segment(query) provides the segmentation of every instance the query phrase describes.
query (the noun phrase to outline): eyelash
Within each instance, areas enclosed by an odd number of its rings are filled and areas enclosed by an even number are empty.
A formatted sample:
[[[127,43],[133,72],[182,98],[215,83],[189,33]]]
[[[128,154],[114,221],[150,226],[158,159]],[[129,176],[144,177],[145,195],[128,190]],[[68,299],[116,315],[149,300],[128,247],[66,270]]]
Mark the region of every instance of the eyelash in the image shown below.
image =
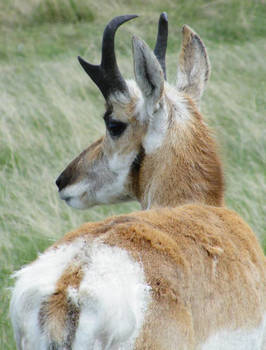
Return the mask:
[[[123,122],[119,121],[117,121],[113,119],[109,116],[104,116],[104,120],[105,120],[106,127],[112,137],[117,137],[121,136],[121,135],[125,130],[127,126],[127,124]]]

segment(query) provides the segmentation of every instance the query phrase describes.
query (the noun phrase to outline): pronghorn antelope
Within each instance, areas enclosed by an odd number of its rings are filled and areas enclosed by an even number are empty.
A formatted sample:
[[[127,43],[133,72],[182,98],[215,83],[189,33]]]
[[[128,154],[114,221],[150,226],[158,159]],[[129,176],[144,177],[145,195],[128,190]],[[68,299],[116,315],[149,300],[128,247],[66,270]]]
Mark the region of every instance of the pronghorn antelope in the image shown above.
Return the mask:
[[[81,65],[98,86],[106,100],[106,135],[81,153],[64,171],[57,180],[61,198],[74,208],[86,208],[96,204],[137,199],[145,210],[127,215],[117,216],[95,223],[86,223],[57,242],[36,260],[16,273],[17,280],[11,302],[11,315],[18,349],[28,350],[37,349],[109,350],[150,349],[158,350],[195,349],[265,349],[266,307],[265,293],[266,283],[264,255],[253,232],[237,214],[223,207],[223,181],[221,167],[214,142],[199,112],[199,104],[209,73],[209,63],[205,48],[199,37],[188,26],[183,27],[183,41],[179,61],[177,87],[167,85],[164,59],[167,35],[167,16],[161,14],[157,42],[154,54],[142,40],[133,37],[133,52],[136,83],[122,78],[117,66],[114,49],[114,37],[118,26],[136,16],[121,16],[112,20],[103,32],[102,59],[100,66],[92,65],[80,58]]]

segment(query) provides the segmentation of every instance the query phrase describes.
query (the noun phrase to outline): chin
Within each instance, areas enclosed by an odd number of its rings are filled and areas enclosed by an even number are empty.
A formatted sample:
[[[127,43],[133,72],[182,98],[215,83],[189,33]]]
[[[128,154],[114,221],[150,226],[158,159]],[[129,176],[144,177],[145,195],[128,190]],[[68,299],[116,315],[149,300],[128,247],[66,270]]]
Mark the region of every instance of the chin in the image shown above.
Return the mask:
[[[66,200],[65,201],[67,205],[75,209],[79,209],[82,210],[87,209],[95,205],[95,204],[84,202],[86,201],[82,201],[78,198],[72,197]]]

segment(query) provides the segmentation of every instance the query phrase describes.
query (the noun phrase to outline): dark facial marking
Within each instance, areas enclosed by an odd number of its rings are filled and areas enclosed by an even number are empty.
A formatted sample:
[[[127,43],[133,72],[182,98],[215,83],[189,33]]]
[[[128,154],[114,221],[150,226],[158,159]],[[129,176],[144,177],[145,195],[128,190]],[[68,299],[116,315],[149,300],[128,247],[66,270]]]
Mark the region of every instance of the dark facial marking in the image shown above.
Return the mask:
[[[133,162],[131,166],[131,168],[134,173],[138,173],[140,169],[142,162],[145,156],[145,151],[143,147],[142,146],[139,152]]]
[[[128,124],[117,120],[113,119],[110,113],[110,112],[107,111],[104,116],[104,120],[108,131],[113,138],[121,136],[122,134],[125,130]]]

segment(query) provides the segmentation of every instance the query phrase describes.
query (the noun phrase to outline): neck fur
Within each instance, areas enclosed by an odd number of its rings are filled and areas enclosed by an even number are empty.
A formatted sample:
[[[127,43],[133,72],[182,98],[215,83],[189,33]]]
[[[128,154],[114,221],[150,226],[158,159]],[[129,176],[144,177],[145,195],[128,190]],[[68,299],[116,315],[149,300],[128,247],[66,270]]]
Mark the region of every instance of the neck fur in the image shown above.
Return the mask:
[[[217,206],[222,206],[224,201],[224,184],[222,167],[219,159],[215,142],[211,136],[207,127],[204,123],[200,114],[191,101],[187,99],[190,118],[184,122],[184,120],[178,120],[175,115],[175,106],[169,103],[169,127],[166,133],[163,144],[153,154],[146,154],[142,153],[140,166],[138,170],[138,175],[134,185],[135,196],[139,201],[143,209],[149,209],[153,207],[174,207],[189,203],[199,203]]]

